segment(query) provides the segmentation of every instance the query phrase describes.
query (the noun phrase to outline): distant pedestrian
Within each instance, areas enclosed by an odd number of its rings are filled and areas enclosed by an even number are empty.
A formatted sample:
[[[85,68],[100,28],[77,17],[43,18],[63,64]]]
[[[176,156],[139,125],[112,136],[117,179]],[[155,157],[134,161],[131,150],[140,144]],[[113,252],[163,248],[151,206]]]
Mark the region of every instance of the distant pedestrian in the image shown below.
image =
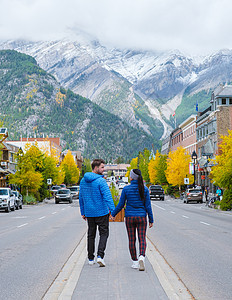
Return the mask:
[[[219,201],[221,200],[222,192],[220,188],[218,187],[216,191],[216,196]]]
[[[105,267],[104,257],[107,241],[109,234],[109,213],[113,211],[115,208],[111,193],[103,174],[104,172],[104,166],[105,162],[101,159],[96,159],[91,164],[92,168],[92,172],[85,173],[84,178],[81,180],[80,187],[79,197],[80,209],[82,217],[85,221],[87,219],[88,226],[87,241],[87,247],[89,263],[91,266],[95,263],[94,259],[95,247],[95,241],[97,226],[99,233],[100,237],[98,246],[97,255],[97,262],[100,267]]]
[[[206,186],[204,191],[206,202],[207,204],[208,199],[208,195],[209,191],[208,186]]]
[[[128,235],[129,243],[129,249],[132,260],[132,268],[138,269],[138,267],[140,271],[145,271],[145,262],[146,240],[147,218],[147,213],[149,220],[149,228],[153,227],[153,216],[148,188],[143,184],[143,178],[139,169],[134,169],[130,171],[130,178],[131,184],[124,187],[118,205],[112,213],[112,220],[117,214],[126,204],[125,215],[125,221]],[[138,234],[139,244],[139,258],[137,257],[136,244],[136,230]]]

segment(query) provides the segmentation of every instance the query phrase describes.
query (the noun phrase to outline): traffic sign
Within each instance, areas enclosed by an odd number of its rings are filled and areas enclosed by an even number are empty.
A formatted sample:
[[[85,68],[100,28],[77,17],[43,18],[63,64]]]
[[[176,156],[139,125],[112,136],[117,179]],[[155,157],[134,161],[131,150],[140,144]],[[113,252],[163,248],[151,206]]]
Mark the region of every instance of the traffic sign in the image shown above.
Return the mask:
[[[189,183],[189,178],[184,178],[184,184],[188,185]]]

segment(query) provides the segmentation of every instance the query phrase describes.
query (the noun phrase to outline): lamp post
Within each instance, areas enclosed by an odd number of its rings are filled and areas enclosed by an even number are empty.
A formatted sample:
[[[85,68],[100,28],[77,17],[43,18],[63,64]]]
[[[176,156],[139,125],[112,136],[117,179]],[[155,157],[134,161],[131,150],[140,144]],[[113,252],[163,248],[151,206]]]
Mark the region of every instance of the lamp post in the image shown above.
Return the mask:
[[[193,151],[191,156],[194,162],[194,189],[195,187],[195,165],[197,157],[197,155],[195,151],[196,150]]]

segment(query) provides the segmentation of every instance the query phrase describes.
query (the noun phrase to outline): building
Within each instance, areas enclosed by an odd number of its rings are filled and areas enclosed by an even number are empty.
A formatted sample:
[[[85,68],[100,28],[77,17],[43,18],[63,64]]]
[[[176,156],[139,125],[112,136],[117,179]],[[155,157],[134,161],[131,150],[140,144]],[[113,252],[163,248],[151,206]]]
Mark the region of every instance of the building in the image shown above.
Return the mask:
[[[190,155],[194,152],[195,150],[197,154],[197,150],[196,131],[196,121],[197,117],[196,115],[192,115],[179,125],[180,129],[181,127],[183,137],[182,144],[182,145],[187,151]]]
[[[60,145],[60,138],[50,138],[46,137],[48,138],[22,138],[18,141],[8,141],[8,144],[14,145],[20,148],[25,152],[28,146],[37,144],[38,148],[44,153],[46,153],[49,155],[53,154],[52,153],[58,157],[59,159],[62,149]]]
[[[10,174],[15,174],[16,170],[17,162],[17,154],[19,150],[19,147],[12,145],[5,141],[1,143],[0,162],[0,186],[2,187],[6,187],[7,185],[7,176]]]
[[[228,85],[224,86],[221,85],[217,88],[216,88],[212,94],[210,103],[211,105],[204,111],[200,114],[196,121],[197,127],[197,136],[198,158],[198,183],[202,185],[206,185],[210,187],[210,191],[215,192],[215,188],[211,182],[209,178],[209,173],[211,172],[212,162],[209,162],[209,158],[212,159],[219,153],[220,139],[220,135],[228,135],[228,130],[232,130],[232,85]]]
[[[221,140],[219,136],[228,134],[228,130],[232,130],[232,85],[220,85],[212,93],[209,107],[202,112],[199,112],[198,115],[192,115],[171,132],[170,137],[170,141],[169,150],[174,151],[178,148],[176,147],[182,146],[187,149],[190,155],[195,151],[197,154],[196,181],[198,185],[209,186],[211,192],[215,193],[215,187],[209,177],[213,164],[212,159],[219,154],[219,149]],[[164,154],[168,150],[168,137],[163,143],[162,150]]]
[[[170,150],[170,136],[166,137],[162,142],[161,153],[163,155],[166,154],[167,156]]]
[[[113,172],[113,175],[118,178],[120,177],[124,177],[127,171],[127,170],[130,166],[130,164],[106,164],[105,166],[104,175],[107,176],[108,172]]]
[[[80,151],[72,151],[70,150],[73,156],[75,162],[78,168],[81,170],[83,162],[83,158]],[[68,150],[66,150],[62,152],[60,157],[60,161],[61,163],[68,152]]]
[[[170,138],[170,150],[172,151],[176,151],[178,147],[182,146],[183,137],[183,133],[181,128],[179,127],[175,128],[171,133]]]

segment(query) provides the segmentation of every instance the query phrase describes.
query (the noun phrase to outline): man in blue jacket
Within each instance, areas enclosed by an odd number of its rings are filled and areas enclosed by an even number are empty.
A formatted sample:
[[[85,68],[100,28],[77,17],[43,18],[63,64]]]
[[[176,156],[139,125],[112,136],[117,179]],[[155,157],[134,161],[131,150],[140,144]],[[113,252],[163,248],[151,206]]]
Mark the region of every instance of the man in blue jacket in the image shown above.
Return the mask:
[[[80,209],[82,217],[85,221],[87,219],[88,226],[87,241],[87,247],[89,263],[90,265],[94,264],[95,241],[97,226],[98,228],[100,237],[98,246],[97,257],[97,262],[100,267],[105,267],[104,257],[104,253],[106,246],[107,241],[109,234],[109,213],[113,211],[115,208],[111,193],[103,174],[104,172],[104,166],[105,162],[101,159],[96,159],[91,164],[92,168],[92,172],[85,173],[84,177],[81,181],[80,186],[79,197]]]

